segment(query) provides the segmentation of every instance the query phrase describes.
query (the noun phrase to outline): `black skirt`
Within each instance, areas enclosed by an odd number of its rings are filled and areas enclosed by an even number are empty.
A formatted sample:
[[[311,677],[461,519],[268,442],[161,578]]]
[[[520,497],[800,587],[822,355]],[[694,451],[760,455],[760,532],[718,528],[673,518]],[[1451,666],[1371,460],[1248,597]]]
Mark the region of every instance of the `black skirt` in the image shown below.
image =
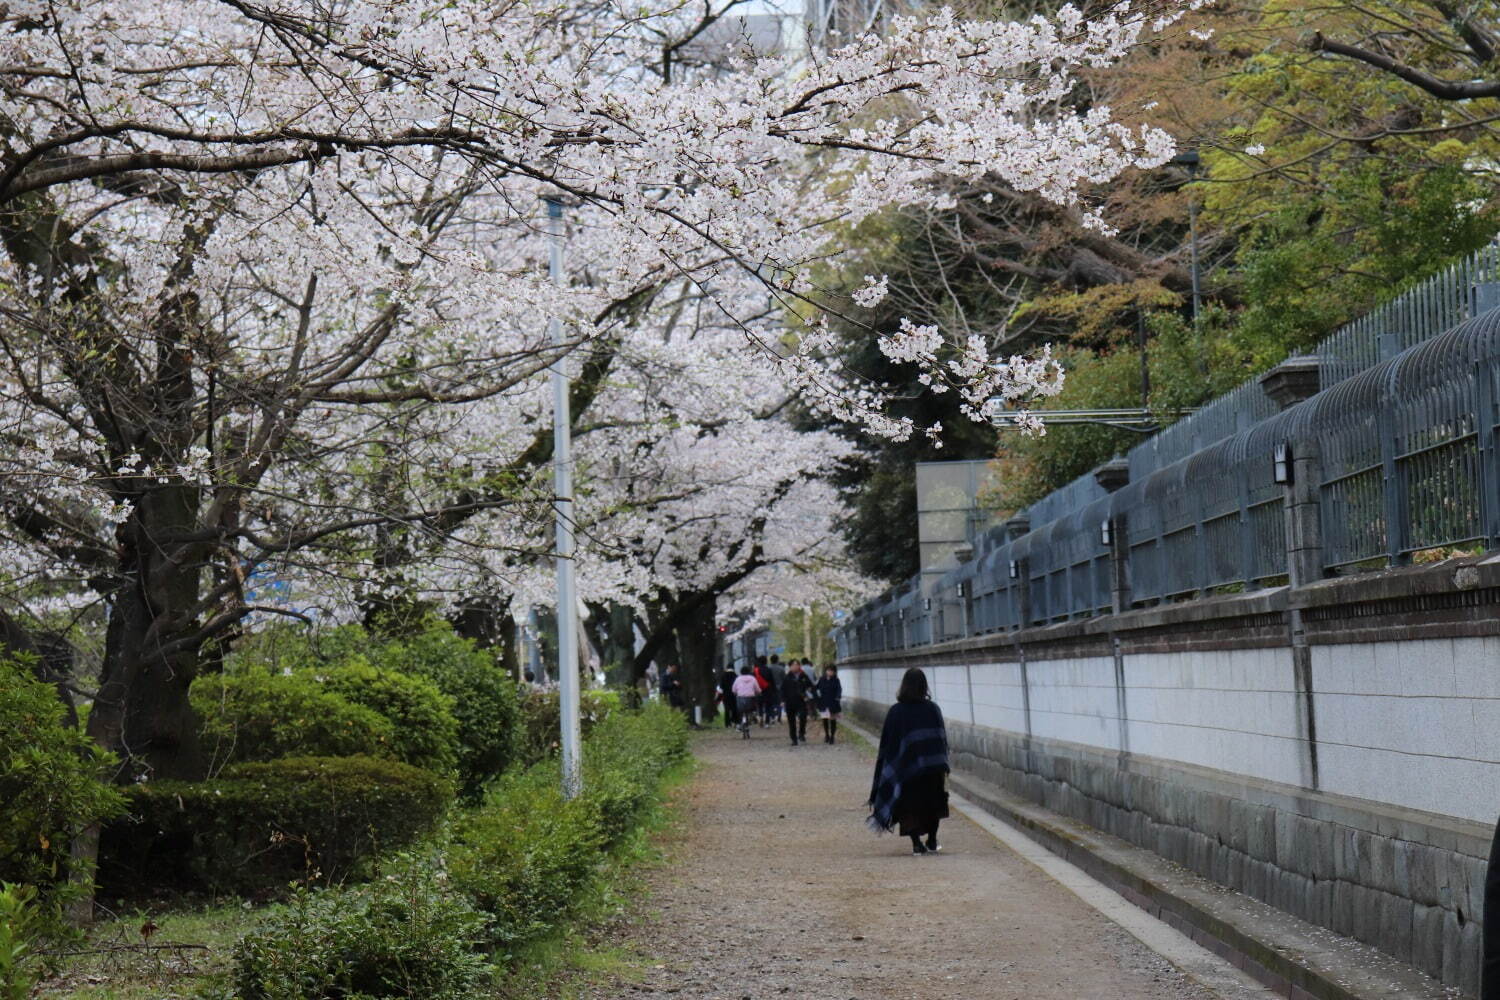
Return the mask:
[[[922,773],[916,779],[904,786],[893,813],[899,824],[899,831],[902,836],[925,835],[933,831],[938,821],[949,817],[948,798],[945,785],[946,774],[940,770],[931,770]]]

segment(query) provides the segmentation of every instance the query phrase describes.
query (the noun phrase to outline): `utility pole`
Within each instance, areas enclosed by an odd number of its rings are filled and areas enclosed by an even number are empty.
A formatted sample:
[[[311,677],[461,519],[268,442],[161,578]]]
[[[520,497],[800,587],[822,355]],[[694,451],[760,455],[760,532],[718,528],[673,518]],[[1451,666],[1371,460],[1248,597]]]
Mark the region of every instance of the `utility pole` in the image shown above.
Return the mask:
[[[1190,249],[1192,305],[1192,321],[1199,358],[1200,371],[1206,375],[1208,366],[1203,347],[1203,333],[1200,325],[1201,291],[1199,251],[1196,222],[1196,192],[1189,190]],[[1194,149],[1173,157],[1172,163],[1184,167],[1188,174],[1190,184],[1195,180],[1201,163],[1199,153]]]
[[[560,699],[562,784],[565,797],[571,799],[581,792],[580,746],[581,742],[575,549],[569,382],[564,370],[561,351],[551,367],[554,419],[554,490],[555,494],[558,657],[558,678]],[[548,228],[550,239],[549,274],[555,287],[564,287],[563,260],[564,234],[562,202],[547,198]],[[548,322],[552,346],[560,348],[564,341],[561,318],[555,311]]]
[[[1150,380],[1147,337],[1144,307],[1137,307],[1137,341],[1139,356],[1141,409],[1143,414],[1149,412]]]
[[[1190,191],[1189,204],[1192,309],[1193,322],[1196,328],[1199,320],[1201,303],[1199,258],[1196,225],[1196,201],[1195,192]],[[1171,163],[1185,168],[1191,184],[1196,178],[1201,162],[1200,156],[1196,150],[1190,150],[1174,157]]]

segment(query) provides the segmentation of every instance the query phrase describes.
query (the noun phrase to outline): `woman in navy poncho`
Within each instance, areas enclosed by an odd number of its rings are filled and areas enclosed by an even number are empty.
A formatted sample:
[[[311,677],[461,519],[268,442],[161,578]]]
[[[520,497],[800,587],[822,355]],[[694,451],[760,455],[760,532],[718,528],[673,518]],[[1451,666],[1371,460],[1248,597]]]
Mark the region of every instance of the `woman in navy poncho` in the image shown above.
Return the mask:
[[[895,704],[888,712],[883,726],[869,802],[873,812],[868,823],[879,832],[899,827],[901,835],[910,837],[915,856],[940,851],[937,835],[940,820],[949,817],[945,777],[950,771],[945,727],[940,709],[931,700],[927,679],[920,668],[909,668],[903,677]]]

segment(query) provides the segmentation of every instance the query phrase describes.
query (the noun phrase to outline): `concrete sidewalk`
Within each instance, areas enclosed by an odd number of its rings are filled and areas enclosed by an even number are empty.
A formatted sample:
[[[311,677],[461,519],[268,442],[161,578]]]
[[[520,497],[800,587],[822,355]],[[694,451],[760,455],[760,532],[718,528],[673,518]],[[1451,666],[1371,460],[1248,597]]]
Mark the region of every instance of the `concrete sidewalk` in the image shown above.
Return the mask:
[[[651,994],[731,1000],[794,997],[810,1000],[983,1000],[990,997],[1011,1000],[1207,1000],[1271,996],[1246,982],[1225,964],[1223,977],[1189,976],[958,812],[943,827],[941,856],[913,858],[906,838],[873,836],[864,825],[872,759],[851,744],[790,747],[784,729],[756,729],[751,741],[718,729],[705,732],[694,745],[703,767],[687,790],[683,840],[670,846],[671,863],[652,877],[652,893],[620,942],[657,958],[644,982],[608,984],[594,992],[599,998]]]

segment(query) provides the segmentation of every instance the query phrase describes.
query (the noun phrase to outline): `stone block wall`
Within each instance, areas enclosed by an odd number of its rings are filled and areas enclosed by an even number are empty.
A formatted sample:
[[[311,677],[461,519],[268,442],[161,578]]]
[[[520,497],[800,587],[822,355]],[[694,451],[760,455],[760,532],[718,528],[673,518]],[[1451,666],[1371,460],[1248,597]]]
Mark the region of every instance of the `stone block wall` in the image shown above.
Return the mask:
[[[1490,561],[1390,571],[1310,586],[1217,598],[974,638],[925,649],[869,655],[843,663],[844,684],[856,713],[877,725],[906,666],[924,666],[947,718],[957,765],[1024,798],[1151,850],[1198,873],[1330,930],[1373,945],[1472,995],[1477,993],[1483,886],[1491,832],[1500,806],[1500,563]],[[1307,671],[1298,673],[1291,611],[1299,612]]]

